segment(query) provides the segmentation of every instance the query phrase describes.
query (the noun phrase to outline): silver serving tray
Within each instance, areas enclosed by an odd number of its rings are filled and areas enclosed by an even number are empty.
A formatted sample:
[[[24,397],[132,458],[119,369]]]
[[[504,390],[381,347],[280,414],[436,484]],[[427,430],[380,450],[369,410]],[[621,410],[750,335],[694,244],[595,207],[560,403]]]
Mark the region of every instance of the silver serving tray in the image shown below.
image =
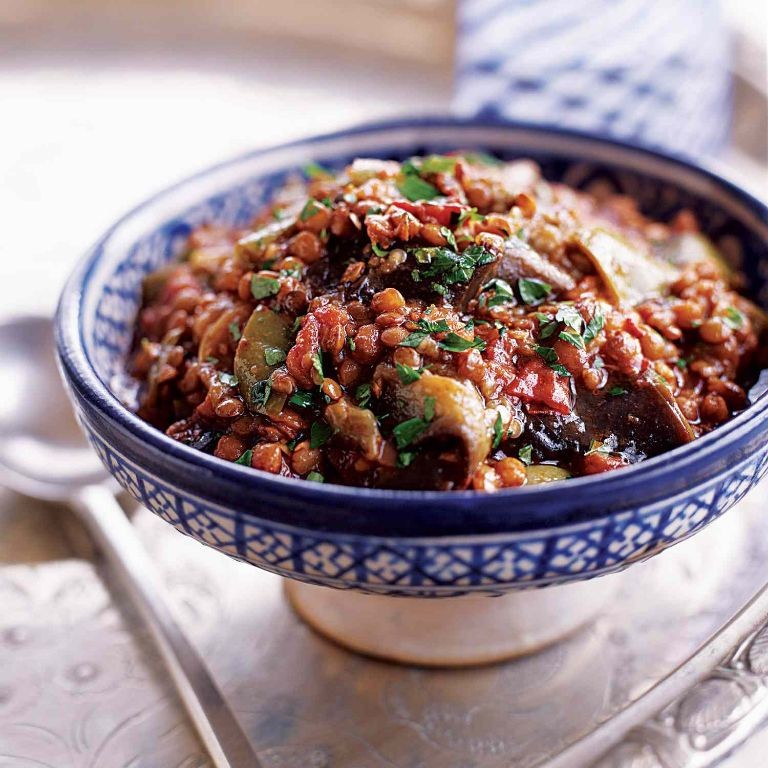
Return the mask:
[[[765,596],[734,623],[730,621],[764,585],[768,527],[764,524],[768,484],[761,485],[738,506],[699,535],[612,578],[621,580],[619,595],[598,620],[569,639],[537,654],[501,665],[458,671],[409,668],[356,656],[315,635],[294,616],[285,602],[280,578],[226,558],[182,536],[142,509],[133,518],[165,575],[184,626],[201,649],[268,768],[494,768],[592,765],[600,757],[600,768],[664,768],[713,765],[748,736],[768,713],[768,631],[758,629],[767,612]],[[0,494],[0,766],[74,768],[195,768],[209,764],[149,644],[97,563],[68,512]],[[725,625],[724,633],[689,665],[674,671]]]

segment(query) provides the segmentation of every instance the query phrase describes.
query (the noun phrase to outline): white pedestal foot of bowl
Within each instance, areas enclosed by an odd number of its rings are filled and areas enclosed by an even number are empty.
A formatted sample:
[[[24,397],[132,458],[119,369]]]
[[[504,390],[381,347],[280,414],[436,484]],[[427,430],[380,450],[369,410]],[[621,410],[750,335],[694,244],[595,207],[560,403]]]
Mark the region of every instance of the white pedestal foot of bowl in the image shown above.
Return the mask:
[[[621,576],[614,575],[567,585],[513,592],[500,597],[474,596],[438,599],[391,597],[315,586],[288,579],[284,585],[288,598],[295,611],[316,631],[350,649],[367,655],[408,664],[428,666],[465,666],[490,663],[534,652],[561,639],[593,619],[621,583]]]

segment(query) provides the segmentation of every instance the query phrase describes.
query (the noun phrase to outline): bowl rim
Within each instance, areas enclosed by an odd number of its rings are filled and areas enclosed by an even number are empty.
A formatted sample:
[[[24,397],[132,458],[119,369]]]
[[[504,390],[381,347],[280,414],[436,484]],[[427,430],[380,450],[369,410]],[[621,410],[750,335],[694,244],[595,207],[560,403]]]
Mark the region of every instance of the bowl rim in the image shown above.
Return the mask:
[[[416,515],[415,509],[448,514],[451,506],[458,515],[482,501],[483,511],[547,507],[563,495],[561,483],[500,490],[492,494],[474,490],[452,491],[419,491],[372,489],[280,477],[222,460],[175,441],[131,412],[99,377],[84,347],[82,320],[82,303],[85,287],[106,243],[130,220],[184,187],[189,187],[220,170],[235,167],[248,160],[289,148],[308,147],[325,140],[359,136],[378,131],[429,128],[492,128],[531,131],[550,136],[609,146],[635,156],[651,158],[694,173],[749,209],[762,223],[768,223],[768,206],[733,181],[706,166],[691,159],[588,132],[497,118],[432,115],[378,120],[249,151],[210,166],[151,195],[118,219],[80,259],[63,288],[56,315],[55,334],[60,364],[69,383],[89,406],[150,450],[211,475],[265,497],[290,496],[295,505],[305,503],[315,508],[375,506],[388,513]],[[568,495],[594,493],[597,497],[623,496],[647,499],[641,506],[654,504],[680,492],[679,484],[670,483],[671,493],[642,494],[643,488],[680,476],[695,464],[713,459],[729,447],[735,448],[757,429],[768,426],[768,407],[758,402],[711,433],[691,443],[632,466],[604,474],[569,479]],[[570,522],[561,501],[557,515],[536,515],[547,529]],[[606,516],[599,508],[579,522]]]

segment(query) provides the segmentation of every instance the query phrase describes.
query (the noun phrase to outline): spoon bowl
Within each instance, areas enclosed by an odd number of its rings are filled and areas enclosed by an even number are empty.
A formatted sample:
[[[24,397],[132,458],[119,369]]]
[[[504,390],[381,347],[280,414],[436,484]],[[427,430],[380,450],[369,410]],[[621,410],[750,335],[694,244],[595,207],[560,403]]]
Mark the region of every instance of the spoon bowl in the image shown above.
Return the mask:
[[[6,485],[24,494],[52,501],[66,501],[78,487],[106,481],[108,475],[87,442],[74,416],[56,367],[51,320],[39,317],[17,318],[0,326],[0,351],[3,361],[0,371],[0,445],[0,476]]]

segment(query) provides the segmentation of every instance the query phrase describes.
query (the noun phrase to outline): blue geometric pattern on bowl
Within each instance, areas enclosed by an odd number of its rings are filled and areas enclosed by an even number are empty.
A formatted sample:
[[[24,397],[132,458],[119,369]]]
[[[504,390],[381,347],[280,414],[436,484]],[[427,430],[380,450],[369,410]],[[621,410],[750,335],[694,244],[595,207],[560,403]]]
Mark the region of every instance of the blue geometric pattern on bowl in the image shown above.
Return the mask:
[[[142,278],[179,254],[191,229],[204,222],[245,223],[289,173],[310,159],[335,167],[360,154],[396,157],[462,147],[483,148],[504,157],[534,156],[548,176],[584,188],[607,187],[633,195],[647,212],[664,219],[683,207],[693,209],[725,254],[744,269],[754,294],[767,303],[766,209],[740,190],[706,172],[650,152],[567,132],[439,118],[367,126],[259,152],[218,166],[150,200],[112,228],[87,257],[64,291],[57,319],[57,337],[63,372],[81,422],[105,466],[131,495],[181,531],[229,555],[286,576],[330,586],[401,595],[444,596],[468,593],[498,594],[510,589],[560,583],[618,570],[696,532],[742,497],[768,470],[765,409],[753,407],[708,437],[629,469],[552,486],[506,491],[497,494],[377,491],[295,481],[239,467],[180,445],[137,419],[114,396],[125,391],[124,362],[131,346]]]

